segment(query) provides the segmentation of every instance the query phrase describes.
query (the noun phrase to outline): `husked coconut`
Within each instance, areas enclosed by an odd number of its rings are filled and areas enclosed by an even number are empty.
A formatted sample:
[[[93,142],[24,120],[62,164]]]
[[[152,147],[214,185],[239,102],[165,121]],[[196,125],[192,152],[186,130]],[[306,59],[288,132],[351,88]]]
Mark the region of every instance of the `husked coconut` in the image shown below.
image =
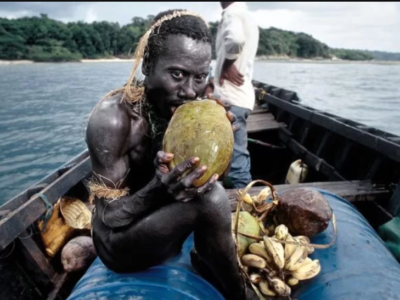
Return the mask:
[[[280,195],[280,200],[276,210],[275,219],[278,224],[284,224],[288,227],[289,231],[292,235],[303,235],[310,238],[323,231],[327,228],[332,217],[332,210],[329,204],[322,194],[315,190],[308,188],[294,188]]]
[[[95,250],[93,242],[91,237],[87,236],[78,236],[67,243],[64,247],[61,253],[61,260],[63,267],[65,271],[70,272],[82,270],[88,267],[93,261],[97,257]]]

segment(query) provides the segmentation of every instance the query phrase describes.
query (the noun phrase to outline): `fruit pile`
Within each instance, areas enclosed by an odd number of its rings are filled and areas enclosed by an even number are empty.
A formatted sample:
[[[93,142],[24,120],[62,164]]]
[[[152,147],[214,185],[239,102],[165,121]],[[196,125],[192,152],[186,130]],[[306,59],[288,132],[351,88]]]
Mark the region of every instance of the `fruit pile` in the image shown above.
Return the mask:
[[[310,242],[308,238],[304,236],[291,236],[286,226],[282,224],[275,228],[275,233],[273,236],[263,235],[262,241],[252,243],[248,248],[248,254],[244,254],[241,258],[241,262],[249,276],[252,283],[258,286],[262,294],[266,296],[289,296],[291,293],[291,286],[297,285],[300,280],[306,280],[315,277],[321,270],[321,266],[318,259],[313,260],[308,257],[315,249],[309,246],[302,246],[302,244],[309,244]],[[289,242],[284,245],[278,241]]]
[[[280,212],[280,200],[273,186],[262,180],[256,180],[251,183],[243,190],[238,190],[238,202],[236,212],[232,214],[232,231],[237,247],[238,263],[243,274],[261,300],[263,296],[274,297],[287,297],[291,295],[292,287],[296,286],[301,281],[310,279],[318,275],[322,269],[318,259],[312,259],[307,256],[314,252],[314,248],[323,249],[328,248],[334,243],[335,239],[328,245],[312,245],[308,236],[299,234],[291,234],[287,224],[277,223],[277,216]],[[269,186],[260,191],[258,195],[250,196],[249,190],[257,181]],[[336,222],[333,214],[333,225],[336,238]],[[303,218],[303,222],[307,222],[307,218]],[[265,201],[269,198],[273,201]]]

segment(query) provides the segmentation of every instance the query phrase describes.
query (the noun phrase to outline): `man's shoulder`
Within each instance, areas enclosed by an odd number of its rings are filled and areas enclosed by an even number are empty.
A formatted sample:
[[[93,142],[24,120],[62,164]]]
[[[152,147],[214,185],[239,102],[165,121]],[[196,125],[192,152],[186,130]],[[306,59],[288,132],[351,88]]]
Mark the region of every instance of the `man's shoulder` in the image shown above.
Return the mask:
[[[116,95],[103,100],[97,104],[89,118],[88,126],[88,130],[91,128],[107,128],[111,130],[114,129],[118,130],[129,122],[129,115],[127,112],[125,106],[121,105],[120,96]]]
[[[94,135],[98,136],[104,134],[110,135],[114,134],[118,134],[118,136],[128,136],[132,127],[138,127],[134,124],[140,125],[147,124],[146,120],[140,115],[132,109],[130,105],[121,101],[121,95],[115,95],[105,99],[98,103],[89,117],[87,129],[87,135]]]

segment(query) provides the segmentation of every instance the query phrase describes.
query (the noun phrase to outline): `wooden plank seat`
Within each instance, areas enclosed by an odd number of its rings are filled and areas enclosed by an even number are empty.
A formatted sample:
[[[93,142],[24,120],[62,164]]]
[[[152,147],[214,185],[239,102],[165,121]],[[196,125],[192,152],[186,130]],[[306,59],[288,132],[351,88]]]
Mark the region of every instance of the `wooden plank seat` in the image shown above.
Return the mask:
[[[282,127],[286,127],[286,124],[277,122],[272,114],[267,112],[257,112],[259,113],[252,114],[248,117],[247,122],[247,131],[248,133],[252,133],[264,131],[276,130]]]

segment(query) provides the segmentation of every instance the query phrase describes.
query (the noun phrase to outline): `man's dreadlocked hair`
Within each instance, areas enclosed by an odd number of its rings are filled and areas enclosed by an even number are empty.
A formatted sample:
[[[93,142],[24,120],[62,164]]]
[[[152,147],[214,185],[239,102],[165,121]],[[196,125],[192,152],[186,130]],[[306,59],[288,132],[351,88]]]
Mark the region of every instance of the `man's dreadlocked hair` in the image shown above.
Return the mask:
[[[178,17],[165,21],[149,36],[147,49],[144,54],[144,59],[143,63],[145,64],[149,63],[150,65],[155,63],[160,55],[166,48],[166,42],[168,35],[175,34],[179,34],[184,35],[195,40],[211,44],[212,40],[211,33],[205,22],[198,17],[190,15],[183,15],[185,16]],[[186,10],[176,9],[159,13],[154,19],[152,25],[154,24],[163,17],[171,14],[176,11],[181,12]]]

